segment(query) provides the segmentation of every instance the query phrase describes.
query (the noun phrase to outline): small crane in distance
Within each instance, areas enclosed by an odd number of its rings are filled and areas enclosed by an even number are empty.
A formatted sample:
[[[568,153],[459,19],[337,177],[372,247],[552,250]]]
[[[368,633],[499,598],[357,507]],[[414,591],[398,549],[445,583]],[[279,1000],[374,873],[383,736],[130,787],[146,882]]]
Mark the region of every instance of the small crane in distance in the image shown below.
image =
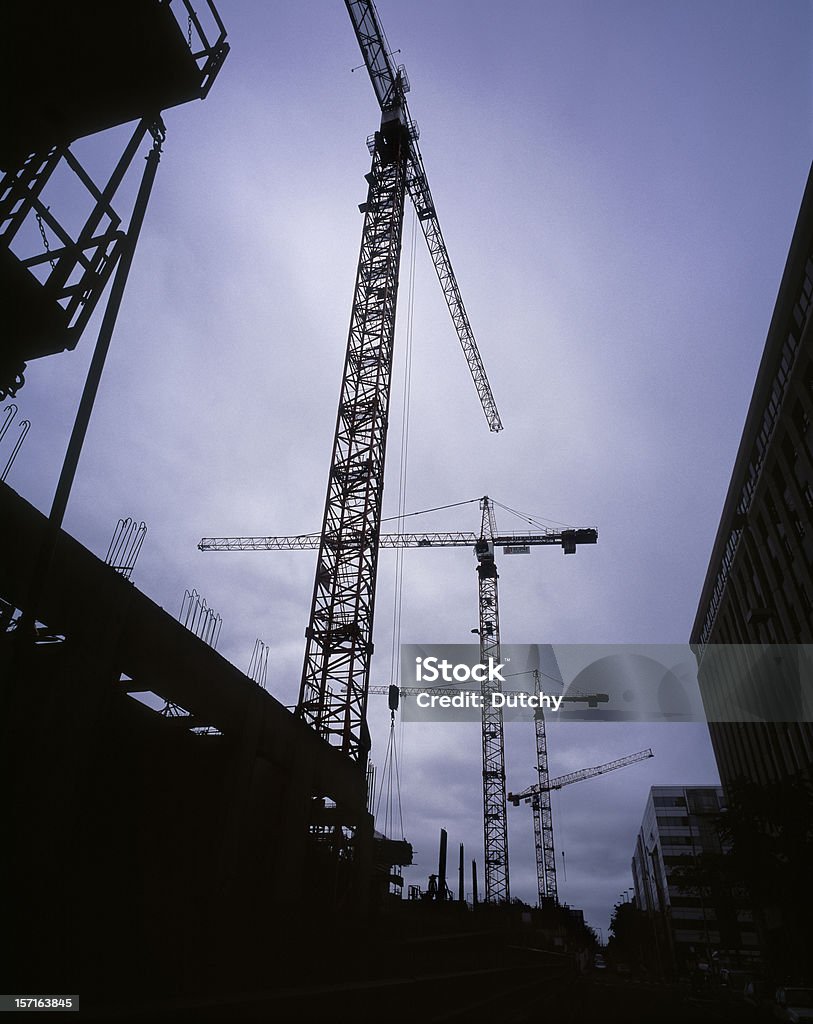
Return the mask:
[[[538,893],[539,905],[546,896],[558,903],[558,890],[556,874],[555,855],[550,793],[559,790],[565,786],[601,775],[655,756],[650,748],[598,766],[582,769],[546,781],[547,758],[544,759],[545,774],[540,773],[540,781],[518,793],[508,793],[508,799],[516,808],[522,803],[530,804],[533,811]],[[539,734],[538,724],[542,721],[542,734],[544,738],[544,716],[540,708],[536,714],[537,738]]]

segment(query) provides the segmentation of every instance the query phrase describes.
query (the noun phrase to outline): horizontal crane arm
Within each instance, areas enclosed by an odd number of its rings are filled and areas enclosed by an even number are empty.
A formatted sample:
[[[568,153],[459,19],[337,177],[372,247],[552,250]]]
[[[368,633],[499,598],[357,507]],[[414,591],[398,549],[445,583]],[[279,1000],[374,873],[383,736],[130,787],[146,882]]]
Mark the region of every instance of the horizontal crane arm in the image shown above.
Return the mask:
[[[602,765],[583,769],[553,779],[545,786],[538,783],[527,788],[518,794],[508,794],[508,799],[517,807],[521,801],[529,802],[536,795],[544,791],[558,790],[567,785],[594,777],[626,766],[633,763],[653,757],[653,751],[649,748]]]
[[[290,550],[318,549],[320,545],[320,534],[308,534],[292,536],[268,537],[203,538],[198,546],[200,550]],[[459,533],[396,534],[380,535],[378,546],[388,548],[431,547],[473,547],[477,539],[475,534],[466,532]]]
[[[246,550],[302,550],[319,549],[321,535],[312,533],[303,535],[268,537],[242,537],[202,538],[197,547],[203,551]],[[473,532],[439,532],[427,533],[383,534],[379,536],[379,546],[385,548],[474,547],[478,538]],[[597,543],[597,531],[589,529],[556,532],[507,534],[495,536],[492,542],[497,546],[538,546],[561,545],[567,553],[580,543]]]

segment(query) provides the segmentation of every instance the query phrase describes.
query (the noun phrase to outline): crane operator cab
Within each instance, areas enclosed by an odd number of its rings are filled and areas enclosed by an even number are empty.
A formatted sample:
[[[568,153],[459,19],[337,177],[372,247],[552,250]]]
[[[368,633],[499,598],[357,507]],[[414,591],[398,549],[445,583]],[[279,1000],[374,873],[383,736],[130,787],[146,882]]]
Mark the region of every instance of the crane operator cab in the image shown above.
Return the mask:
[[[484,538],[480,538],[475,544],[474,552],[478,562],[477,570],[481,578],[498,578],[495,560],[494,559],[494,546],[493,542]]]

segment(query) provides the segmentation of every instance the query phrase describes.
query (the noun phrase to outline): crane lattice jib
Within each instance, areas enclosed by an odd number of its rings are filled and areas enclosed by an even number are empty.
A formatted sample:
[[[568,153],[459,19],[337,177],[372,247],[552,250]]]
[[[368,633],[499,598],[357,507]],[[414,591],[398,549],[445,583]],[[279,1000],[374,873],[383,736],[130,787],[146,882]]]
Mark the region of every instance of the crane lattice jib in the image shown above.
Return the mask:
[[[304,550],[320,548],[321,534],[315,533],[295,536],[202,538],[198,546],[201,551],[248,550]],[[469,532],[436,532],[426,533],[384,534],[379,536],[379,546],[387,548],[473,547],[478,539],[476,534]],[[596,543],[598,534],[595,529],[577,529],[558,532],[500,534],[493,537],[494,546],[537,546],[560,545],[570,551],[570,545],[590,543]],[[350,535],[346,529],[341,536],[326,537],[326,543],[335,545],[350,542]]]
[[[395,83],[397,79],[397,70],[391,59],[389,50],[372,0],[346,0],[346,6],[375,92],[382,110],[390,109],[395,98]]]
[[[448,254],[420,157],[417,146],[413,144],[414,151],[407,183],[408,191],[418,213],[419,221],[456,331],[490,429],[494,432],[502,430],[502,424],[486,373]]]
[[[400,83],[404,92],[408,91],[404,70],[394,64],[372,0],[346,0],[346,4],[369,76],[382,111],[387,111],[400,104],[406,124],[412,127],[408,147],[407,170],[407,190],[413,202],[457,333],[490,429],[495,432],[503,429],[500,417],[461,296],[441,230],[417,141],[417,132],[403,96],[398,96]]]
[[[567,785],[585,780],[655,756],[651,749],[646,749],[605,764],[576,771],[550,780],[546,787],[536,783],[517,794],[509,794],[507,798],[517,805],[520,801],[531,802],[534,796],[544,789],[552,791],[560,789]]]

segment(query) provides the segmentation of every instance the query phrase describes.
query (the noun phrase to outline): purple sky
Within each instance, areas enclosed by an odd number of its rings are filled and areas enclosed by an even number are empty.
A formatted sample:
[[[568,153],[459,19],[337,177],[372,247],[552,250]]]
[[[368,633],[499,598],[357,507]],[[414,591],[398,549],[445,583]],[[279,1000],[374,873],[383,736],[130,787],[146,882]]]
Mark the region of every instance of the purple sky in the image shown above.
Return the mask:
[[[562,523],[599,528],[599,544],[570,558],[547,548],[501,562],[501,632],[506,643],[680,643],[688,638],[809,165],[811,150],[811,5],[807,2],[516,2],[506,8],[473,0],[380,0],[379,16],[411,79],[410,106],[446,240],[506,430],[489,435],[422,239],[416,253],[407,509],[420,510],[489,494],[511,507]],[[120,515],[148,521],[149,533],[133,580],[175,615],[186,587],[196,587],[223,617],[220,653],[246,669],[256,636],[270,643],[269,690],[287,705],[297,697],[315,553],[200,554],[194,546],[203,535],[302,533],[319,529],[360,234],[367,137],[377,126],[377,106],[360,57],[344,4],[218,0],[233,49],[207,101],[168,111],[165,152],[66,519],[66,529],[102,556]],[[631,883],[629,862],[650,785],[718,782],[703,726],[562,725],[550,727],[551,769],[557,774],[653,746],[655,759],[563,791],[553,800],[558,845],[568,859],[559,894],[606,932],[612,905]],[[399,727],[405,827],[418,861],[406,881],[423,883],[436,862],[438,829],[446,826],[454,861],[461,840],[483,870],[479,738],[476,725]],[[74,353],[32,364],[17,403],[34,425],[8,482],[47,511],[92,344],[92,331]],[[401,640],[414,643],[467,643],[477,620],[475,559],[465,550],[405,553]],[[385,516],[396,510],[412,212],[407,217]],[[535,900],[530,811],[509,810],[512,895]],[[390,681],[394,553],[383,552],[381,561],[374,678]],[[509,788],[532,782],[533,730],[519,723],[506,728]],[[475,505],[410,520],[410,529],[477,530],[480,516]],[[387,738],[386,701],[372,697],[373,761],[382,764]],[[117,143],[102,136],[84,147],[97,160]],[[500,529],[523,527],[500,512]]]

